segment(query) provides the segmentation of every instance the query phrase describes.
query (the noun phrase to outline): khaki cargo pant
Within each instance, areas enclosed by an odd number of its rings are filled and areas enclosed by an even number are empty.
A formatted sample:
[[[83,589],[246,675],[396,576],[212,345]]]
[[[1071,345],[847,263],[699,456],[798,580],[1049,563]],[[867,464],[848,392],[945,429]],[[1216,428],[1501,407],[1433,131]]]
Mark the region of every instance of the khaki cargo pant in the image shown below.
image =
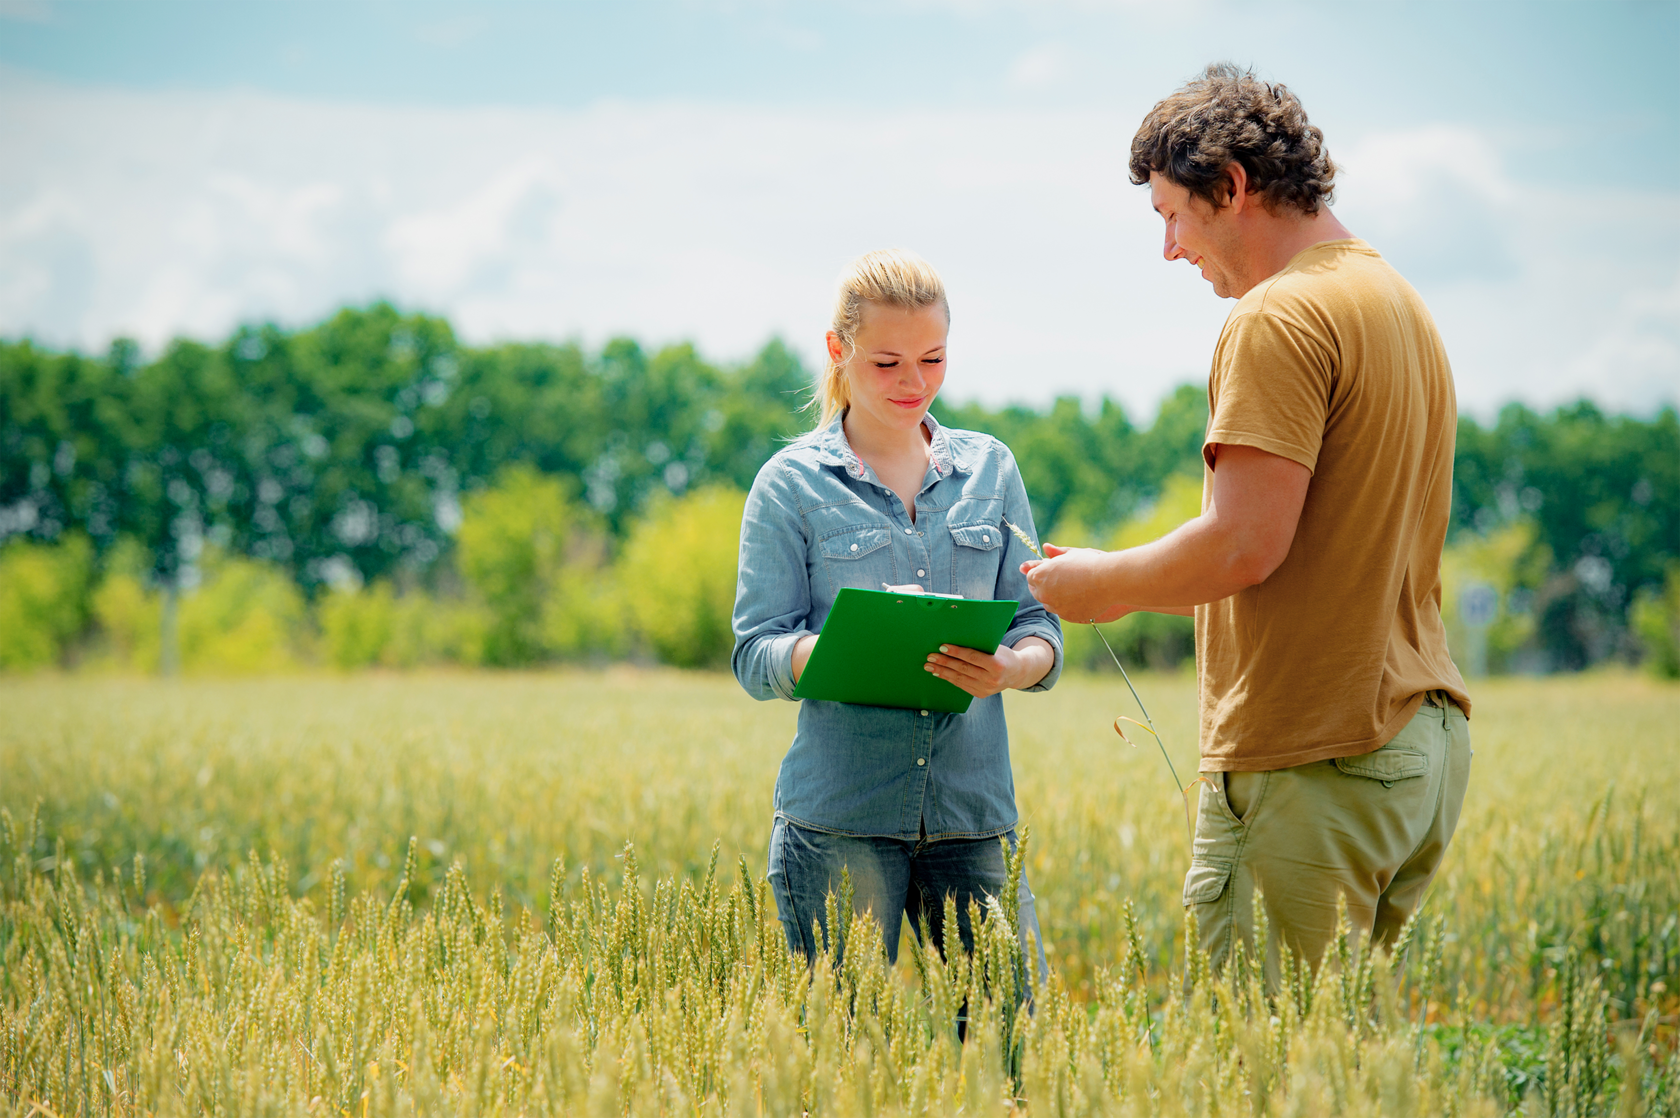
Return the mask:
[[[1278,979],[1279,939],[1315,967],[1336,933],[1338,897],[1345,896],[1352,929],[1380,943],[1391,942],[1417,906],[1440,864],[1457,823],[1468,780],[1471,752],[1467,717],[1443,692],[1433,692],[1411,721],[1392,740],[1371,753],[1266,772],[1208,773],[1202,786],[1191,867],[1186,878],[1182,903],[1197,915],[1201,943],[1217,970],[1229,958],[1237,935],[1253,950],[1252,893],[1261,890],[1270,930],[1266,973],[1273,985]]]

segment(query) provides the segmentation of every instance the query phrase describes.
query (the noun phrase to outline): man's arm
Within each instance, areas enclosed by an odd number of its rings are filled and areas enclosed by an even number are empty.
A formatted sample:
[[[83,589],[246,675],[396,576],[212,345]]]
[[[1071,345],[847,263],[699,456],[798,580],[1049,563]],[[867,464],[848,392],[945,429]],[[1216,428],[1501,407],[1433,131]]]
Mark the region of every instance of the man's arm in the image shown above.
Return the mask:
[[[1178,613],[1223,598],[1264,581],[1288,556],[1312,474],[1304,465],[1256,448],[1228,443],[1215,448],[1211,498],[1204,512],[1155,542],[1117,552],[1075,548],[1023,565],[1032,592],[1049,610],[1070,621],[1107,621],[1141,609]]]

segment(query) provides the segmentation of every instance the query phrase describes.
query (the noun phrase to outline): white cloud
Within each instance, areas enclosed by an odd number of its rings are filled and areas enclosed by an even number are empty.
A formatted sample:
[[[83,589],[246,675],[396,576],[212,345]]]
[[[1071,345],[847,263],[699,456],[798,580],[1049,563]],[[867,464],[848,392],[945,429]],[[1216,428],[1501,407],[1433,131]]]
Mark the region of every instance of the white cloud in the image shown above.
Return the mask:
[[[1362,218],[1361,234],[1390,253],[1414,282],[1433,282],[1446,278],[1509,276],[1517,267],[1508,238],[1515,231],[1509,217],[1518,196],[1490,142],[1475,130],[1459,126],[1436,126],[1374,136],[1352,145],[1342,164],[1349,210]]]
[[[1626,395],[1676,398],[1676,370],[1680,368],[1680,281],[1665,290],[1637,290],[1625,295],[1592,343],[1565,367],[1569,382],[1618,385],[1618,391]]]
[[[1053,43],[1036,46],[1023,53],[1011,64],[1007,76],[1007,82],[1010,87],[1023,90],[1036,90],[1054,86],[1061,83],[1068,77],[1073,65],[1072,54],[1062,45]]]
[[[447,49],[461,46],[480,36],[490,26],[484,14],[468,13],[422,23],[415,27],[413,32],[416,39],[429,45]]]
[[[1609,182],[1592,191],[1564,189],[1508,170],[1493,138],[1472,127],[1439,125],[1368,137],[1345,148],[1337,216],[1391,259],[1427,298],[1453,358],[1461,406],[1486,417],[1511,398],[1547,407],[1588,395],[1614,407],[1643,410],[1680,399],[1680,213],[1676,196],[1634,191]]]
[[[1125,176],[1126,115],[1059,111],[879,113],[611,103],[580,111],[398,109],[296,101],[250,94],[122,93],[67,89],[0,74],[0,316],[0,334],[97,349],[123,331],[154,347],[179,332],[214,339],[242,320],[313,321],[344,302],[383,297],[448,316],[465,339],[636,336],[651,344],[690,338],[715,359],[743,358],[777,331],[816,361],[834,274],[856,252],[891,244],[916,248],[941,267],[953,295],[953,396],[1043,402],[1056,393],[1112,394],[1145,415],[1171,386],[1202,376],[1229,304],[1214,299],[1192,269],[1159,259],[1160,222]],[[1676,396],[1674,261],[1676,199],[1627,199],[1646,218],[1644,263],[1631,267],[1615,247],[1605,207],[1513,180],[1480,132],[1448,128],[1369,138],[1349,145],[1338,213],[1398,263],[1429,300],[1449,341],[1465,407],[1486,413],[1512,395],[1547,404],[1586,391],[1620,407]]]
[[[1014,13],[1023,11],[1042,12],[1048,10],[1064,10],[1078,13],[1135,12],[1142,10],[1145,14],[1159,6],[1159,0],[900,0],[908,7],[951,11],[966,16],[988,15],[1001,12]],[[1179,12],[1200,12],[1219,0],[1174,0],[1172,10],[1175,15]]]
[[[490,177],[466,196],[439,206],[392,219],[384,241],[393,254],[398,272],[414,284],[424,298],[446,300],[455,292],[472,287],[486,269],[495,270],[524,255],[553,247],[553,217],[559,205],[565,178],[550,158],[529,157],[492,171]]]
[[[214,338],[246,318],[306,323],[345,301],[383,297],[448,315],[465,338],[637,335],[651,344],[688,338],[719,359],[743,358],[778,331],[816,360],[833,277],[852,254],[885,244],[910,244],[941,264],[957,302],[957,336],[966,347],[952,391],[996,400],[1112,390],[1140,410],[1203,366],[1224,308],[1200,296],[1143,312],[1154,330],[1132,331],[1126,304],[1159,299],[1157,276],[1140,284],[1113,268],[1116,235],[1131,236],[1135,259],[1153,248],[1153,217],[1124,183],[1121,153],[1098,139],[1113,132],[1112,120],[1070,115],[921,114],[891,117],[613,104],[578,112],[401,110],[297,102],[253,95],[117,94],[51,88],[13,78],[0,121],[0,143],[20,156],[0,170],[0,196],[20,201],[0,212],[0,332],[101,349],[119,331],[155,347],[179,332]],[[1184,342],[1159,326],[1182,321]]]

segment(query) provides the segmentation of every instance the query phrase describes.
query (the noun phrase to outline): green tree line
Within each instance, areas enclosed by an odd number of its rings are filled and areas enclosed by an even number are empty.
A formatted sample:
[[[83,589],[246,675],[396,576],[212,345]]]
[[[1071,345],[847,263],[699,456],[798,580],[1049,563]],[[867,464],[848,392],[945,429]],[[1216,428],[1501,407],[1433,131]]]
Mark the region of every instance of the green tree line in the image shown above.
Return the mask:
[[[716,664],[726,654],[739,500],[764,459],[808,426],[809,372],[780,340],[735,367],[709,363],[688,344],[648,352],[629,338],[590,351],[577,344],[460,345],[446,320],[380,304],[343,310],[307,329],[245,325],[217,346],[180,339],[149,361],[126,339],[95,356],[0,339],[0,666],[17,668],[102,658],[144,666],[272,666],[304,658],[343,664],[449,661],[510,665],[571,658],[649,657],[684,664]],[[1544,415],[1512,404],[1490,428],[1460,420],[1450,573],[1495,595],[1494,619],[1475,618],[1492,669],[1570,669],[1615,659],[1675,664],[1680,593],[1680,433],[1672,408],[1650,419],[1605,415],[1585,401]],[[1092,408],[1065,397],[1042,409],[938,403],[940,421],[996,433],[1017,455],[1041,530],[1060,543],[1140,542],[1193,514],[1206,409],[1203,390],[1184,385],[1142,426],[1111,398]],[[1182,619],[1132,618],[1119,627],[1123,652],[1165,667],[1189,656],[1189,631]],[[1098,648],[1070,637],[1070,656],[1095,664]]]

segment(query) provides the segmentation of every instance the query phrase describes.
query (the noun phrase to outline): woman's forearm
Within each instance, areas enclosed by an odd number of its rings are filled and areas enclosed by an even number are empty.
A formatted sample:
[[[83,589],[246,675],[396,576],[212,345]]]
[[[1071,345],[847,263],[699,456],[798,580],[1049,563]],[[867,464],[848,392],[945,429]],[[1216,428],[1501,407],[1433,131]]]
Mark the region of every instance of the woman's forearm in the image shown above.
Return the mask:
[[[1055,663],[1055,653],[1053,647],[1041,637],[1027,635],[1011,647],[1019,658],[1019,668],[1014,674],[1015,678],[1007,684],[1011,688],[1024,690],[1035,686],[1049,674]]]
[[[791,672],[793,680],[797,683],[809,659],[818,639],[815,634],[809,634],[801,638],[795,645],[792,654]]]

